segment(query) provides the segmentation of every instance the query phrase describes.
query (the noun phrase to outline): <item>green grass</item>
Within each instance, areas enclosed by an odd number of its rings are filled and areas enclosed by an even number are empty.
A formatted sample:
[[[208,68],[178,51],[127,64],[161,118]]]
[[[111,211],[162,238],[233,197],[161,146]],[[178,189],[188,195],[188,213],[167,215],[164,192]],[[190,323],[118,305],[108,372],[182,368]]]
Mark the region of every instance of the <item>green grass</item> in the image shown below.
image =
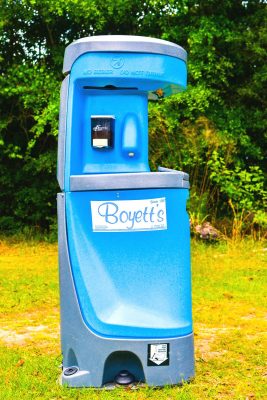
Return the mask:
[[[59,335],[58,281],[57,262],[57,248],[55,244],[28,242],[11,243],[1,240],[0,245],[0,277],[1,281],[0,312],[1,321],[0,332],[0,356],[1,364],[0,399],[43,399],[88,399],[92,400],[131,399],[137,400],[150,399],[160,400],[181,399],[242,399],[247,400],[267,398],[266,377],[266,333],[266,260],[267,252],[262,243],[243,241],[237,244],[206,245],[201,243],[192,242],[193,306],[195,339],[196,377],[193,382],[177,387],[167,387],[159,389],[145,387],[135,390],[120,388],[113,391],[86,389],[70,389],[60,386],[57,382],[60,372],[59,366],[61,362]]]

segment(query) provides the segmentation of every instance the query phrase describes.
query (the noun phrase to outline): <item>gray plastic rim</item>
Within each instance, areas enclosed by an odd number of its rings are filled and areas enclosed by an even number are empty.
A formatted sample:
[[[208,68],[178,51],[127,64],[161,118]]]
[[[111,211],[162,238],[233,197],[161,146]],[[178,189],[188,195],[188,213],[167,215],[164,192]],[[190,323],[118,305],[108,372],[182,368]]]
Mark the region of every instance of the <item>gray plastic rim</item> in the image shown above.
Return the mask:
[[[69,81],[70,76],[68,74],[63,81],[61,86],[60,99],[60,106],[59,121],[58,144],[58,148],[57,171],[57,178],[59,185],[62,191],[64,188],[64,177],[65,155],[65,150],[66,128],[67,106],[68,93]]]
[[[66,47],[65,51],[63,67],[63,73],[67,75],[70,71],[75,60],[83,54],[90,52],[116,52],[160,54],[170,56],[181,59],[182,61],[187,62],[187,53],[181,46],[165,40],[148,37],[124,35],[105,35],[99,36],[86,37],[75,41]]]
[[[80,175],[70,175],[70,191],[84,191],[107,190],[148,189],[163,188],[170,188],[189,189],[189,175],[183,172],[171,170],[160,167],[158,172],[123,173],[111,174],[102,174]]]

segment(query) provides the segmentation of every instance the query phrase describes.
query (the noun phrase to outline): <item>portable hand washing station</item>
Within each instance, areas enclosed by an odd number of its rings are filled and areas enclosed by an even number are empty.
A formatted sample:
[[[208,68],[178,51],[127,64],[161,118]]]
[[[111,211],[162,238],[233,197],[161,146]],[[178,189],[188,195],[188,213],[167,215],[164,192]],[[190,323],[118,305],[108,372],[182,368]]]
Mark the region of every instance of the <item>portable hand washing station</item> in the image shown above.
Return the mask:
[[[135,382],[145,382],[149,385],[162,386],[166,384],[176,384],[194,377],[193,335],[192,331],[189,220],[186,208],[189,185],[188,174],[160,167],[158,172],[150,172],[148,161],[148,99],[166,96],[186,88],[186,53],[183,48],[167,41],[137,36],[99,36],[81,39],[66,47],[63,72],[67,75],[62,83],[58,153],[58,180],[62,193],[58,194],[59,247],[61,314],[61,335],[63,358],[62,382],[72,387],[101,387],[113,382],[124,384]]]

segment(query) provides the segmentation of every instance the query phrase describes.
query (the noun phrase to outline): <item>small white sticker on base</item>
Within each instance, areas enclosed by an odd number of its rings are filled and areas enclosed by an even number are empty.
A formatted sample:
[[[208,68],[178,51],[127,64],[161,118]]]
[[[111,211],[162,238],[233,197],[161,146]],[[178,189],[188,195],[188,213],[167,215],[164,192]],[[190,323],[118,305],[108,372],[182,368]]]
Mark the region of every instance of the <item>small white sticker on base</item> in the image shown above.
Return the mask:
[[[148,347],[148,361],[147,365],[149,366],[153,366],[158,365],[156,366],[165,365],[169,365],[169,343],[163,343],[159,344],[149,344]]]

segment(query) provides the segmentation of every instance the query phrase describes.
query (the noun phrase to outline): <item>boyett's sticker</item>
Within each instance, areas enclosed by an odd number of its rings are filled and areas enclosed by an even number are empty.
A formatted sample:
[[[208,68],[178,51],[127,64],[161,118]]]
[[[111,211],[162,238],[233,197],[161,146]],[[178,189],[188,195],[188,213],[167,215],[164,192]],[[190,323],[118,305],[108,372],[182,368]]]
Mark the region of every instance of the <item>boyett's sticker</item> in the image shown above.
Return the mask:
[[[91,201],[92,226],[93,232],[103,232],[138,231],[167,230],[166,198],[156,198],[154,199],[131,200],[109,201]]]

